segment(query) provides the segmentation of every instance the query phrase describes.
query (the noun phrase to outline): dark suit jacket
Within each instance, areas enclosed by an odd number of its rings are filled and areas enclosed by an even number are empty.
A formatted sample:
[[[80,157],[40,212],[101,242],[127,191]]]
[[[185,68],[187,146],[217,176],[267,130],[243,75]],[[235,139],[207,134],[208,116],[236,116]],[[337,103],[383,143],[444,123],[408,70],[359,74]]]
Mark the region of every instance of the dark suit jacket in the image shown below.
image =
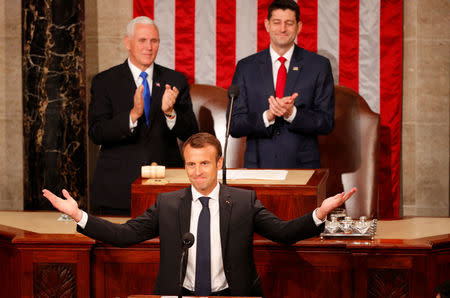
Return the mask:
[[[91,91],[92,95],[89,110],[89,136],[94,143],[101,146],[98,160],[91,188],[91,201],[96,205],[101,205],[112,208],[130,209],[131,184],[140,174],[141,166],[154,162],[170,167],[183,167],[183,162],[179,150],[177,139],[185,140],[193,134],[198,132],[197,122],[192,107],[187,80],[183,74],[155,64],[154,68],[149,125],[147,126],[144,115],[139,119],[137,127],[131,132],[129,126],[129,113],[133,106],[136,86],[126,60],[124,63],[100,73],[93,78]],[[161,109],[161,102],[166,83],[177,87],[180,92],[177,98],[174,108],[177,115],[175,126],[171,130],[167,127],[166,118]]]
[[[267,210],[256,197],[254,191],[235,188],[221,185],[219,196],[219,204],[221,243],[225,274],[232,296],[262,296],[262,287],[255,266],[253,256],[253,233],[255,232],[271,240],[289,244],[316,235],[323,230],[324,225],[316,226],[311,213],[290,221],[283,221]],[[102,219],[89,215],[85,230],[78,227],[78,231],[92,238],[119,246],[126,246],[159,236],[160,240],[160,265],[155,290],[155,294],[164,294],[177,295],[179,265],[182,244],[181,240],[184,233],[189,232],[192,196],[190,187],[175,192],[159,194],[155,204],[142,215],[122,225],[114,224]],[[186,268],[185,262],[183,271],[185,274]]]
[[[240,137],[247,136],[247,144],[244,161],[244,167],[251,168],[320,168],[320,156],[317,135],[330,133],[334,126],[334,84],[330,64],[328,59],[299,47],[295,45],[287,76],[284,96],[289,96],[296,92],[299,94],[294,103],[297,109],[297,113],[292,123],[288,123],[281,117],[277,117],[274,125],[265,127],[262,115],[264,111],[269,109],[268,99],[271,95],[275,96],[272,71],[272,65],[269,48],[239,61],[237,65],[232,84],[238,85],[240,89],[240,95],[234,103],[230,132],[233,137]]]

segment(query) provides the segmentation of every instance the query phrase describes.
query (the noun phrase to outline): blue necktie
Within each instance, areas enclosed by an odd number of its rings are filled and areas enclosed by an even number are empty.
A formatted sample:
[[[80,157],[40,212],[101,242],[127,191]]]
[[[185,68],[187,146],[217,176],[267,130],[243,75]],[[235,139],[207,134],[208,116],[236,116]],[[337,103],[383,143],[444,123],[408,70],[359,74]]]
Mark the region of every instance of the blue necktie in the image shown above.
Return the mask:
[[[207,296],[211,294],[211,273],[210,240],[210,211],[208,205],[210,197],[200,197],[199,199],[203,206],[199,216],[197,232],[197,249],[196,256],[195,291],[195,295]]]
[[[151,98],[150,89],[148,83],[146,79],[148,75],[146,72],[141,72],[140,77],[144,78],[142,83],[144,86],[143,96],[144,102],[144,109],[147,126],[149,123],[149,118],[150,106]]]

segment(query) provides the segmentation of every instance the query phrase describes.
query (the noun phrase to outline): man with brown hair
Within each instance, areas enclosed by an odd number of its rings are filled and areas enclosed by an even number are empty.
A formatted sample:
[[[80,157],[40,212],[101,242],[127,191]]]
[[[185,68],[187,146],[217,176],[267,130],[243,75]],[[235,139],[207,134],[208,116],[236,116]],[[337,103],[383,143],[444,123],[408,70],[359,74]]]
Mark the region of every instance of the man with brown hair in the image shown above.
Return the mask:
[[[190,137],[185,143],[182,150],[187,174],[191,183],[191,187],[168,193],[159,194],[155,203],[142,215],[123,224],[115,224],[85,213],[79,209],[75,200],[63,189],[63,195],[68,200],[62,200],[47,190],[43,190],[44,195],[57,209],[73,218],[78,224],[78,231],[92,238],[119,246],[127,246],[160,236],[160,266],[155,288],[155,294],[174,295],[178,293],[178,274],[180,267],[182,236],[188,232],[196,235],[194,245],[189,249],[187,261],[183,266],[183,290],[185,295],[249,296],[262,296],[262,289],[253,258],[253,236],[255,232],[273,241],[290,244],[319,234],[323,230],[325,217],[330,211],[344,203],[357,189],[353,189],[347,194],[342,193],[327,199],[315,211],[293,220],[283,221],[267,210],[257,198],[253,191],[218,184],[217,173],[222,167],[223,161],[220,143],[215,137],[207,133],[199,133]]]

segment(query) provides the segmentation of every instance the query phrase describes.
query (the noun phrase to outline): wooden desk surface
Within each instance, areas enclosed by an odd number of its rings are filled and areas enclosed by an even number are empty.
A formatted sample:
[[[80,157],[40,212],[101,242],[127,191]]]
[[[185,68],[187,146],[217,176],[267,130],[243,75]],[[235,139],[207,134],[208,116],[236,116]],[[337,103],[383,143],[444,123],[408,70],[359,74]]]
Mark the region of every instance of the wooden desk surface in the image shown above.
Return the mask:
[[[416,239],[441,235],[450,234],[450,217],[412,217],[399,220],[378,220],[377,233],[375,239]],[[57,221],[62,213],[50,211],[23,212],[17,211],[0,211],[0,225],[12,227],[32,232],[44,234],[78,234],[76,231],[76,223],[73,221]],[[116,223],[123,223],[130,218],[122,217],[102,217]]]

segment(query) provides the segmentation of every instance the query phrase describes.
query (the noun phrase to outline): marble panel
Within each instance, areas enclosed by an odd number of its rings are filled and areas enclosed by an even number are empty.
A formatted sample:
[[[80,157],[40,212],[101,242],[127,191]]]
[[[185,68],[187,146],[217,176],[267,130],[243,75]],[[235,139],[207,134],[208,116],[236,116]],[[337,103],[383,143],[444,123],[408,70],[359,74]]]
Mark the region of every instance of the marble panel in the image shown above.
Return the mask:
[[[415,203],[416,187],[416,178],[415,180],[416,172],[415,170],[416,166],[416,160],[415,162],[416,151],[415,124],[403,124],[402,129],[402,193],[403,203],[407,205],[412,205]]]
[[[63,1],[47,1],[45,5],[39,0],[23,0],[23,64],[24,76],[23,80],[24,132],[24,192],[26,209],[43,209],[52,208],[46,200],[42,200],[41,189],[46,188],[58,193],[64,188],[70,190],[74,197],[79,198],[81,207],[86,206],[87,183],[86,178],[86,123],[84,45],[84,1],[67,0]]]
[[[417,142],[416,147],[416,206],[421,208],[428,207],[443,208],[448,210],[449,192],[449,125],[427,124],[421,124],[416,126],[416,138]]]
[[[440,40],[444,39],[448,40],[450,37],[450,12],[450,1],[446,0],[422,0],[418,2],[417,13],[418,11],[418,20],[417,18],[418,26],[418,39],[427,39]]]
[[[418,15],[417,12],[418,0],[408,0],[410,1],[405,1],[403,4],[404,18],[403,20],[404,22],[403,26],[404,30],[404,38],[405,40],[416,39],[417,37],[417,19]]]
[[[417,92],[417,41],[413,40],[404,41],[403,65],[403,85],[402,118],[402,122],[414,122],[417,116],[416,114]]]
[[[450,40],[448,41],[419,41],[418,48],[418,75],[417,86],[418,90],[417,95],[417,110],[418,108],[417,120],[421,121],[437,123],[448,123],[449,111],[449,101],[450,91],[449,87],[450,77]]]

